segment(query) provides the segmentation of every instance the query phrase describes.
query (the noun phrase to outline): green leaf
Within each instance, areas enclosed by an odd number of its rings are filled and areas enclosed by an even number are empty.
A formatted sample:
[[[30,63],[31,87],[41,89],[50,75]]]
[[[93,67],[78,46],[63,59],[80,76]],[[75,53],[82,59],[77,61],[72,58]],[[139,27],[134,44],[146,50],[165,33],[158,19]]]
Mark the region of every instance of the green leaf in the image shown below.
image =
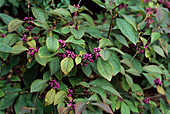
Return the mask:
[[[124,114],[130,114],[130,110],[128,106],[123,102],[121,104],[121,113]]]
[[[43,75],[43,80],[49,80],[51,76],[49,69],[48,71],[46,71]]]
[[[10,16],[6,14],[0,13],[0,17],[5,24],[9,24],[14,18],[13,18]]]
[[[140,74],[136,69],[132,68],[129,69],[125,71],[131,74],[136,76],[140,76]]]
[[[58,8],[58,9],[53,10],[55,11],[49,11],[47,12],[53,15],[56,15],[62,17],[63,16],[67,17],[67,16],[71,17],[71,16],[70,12],[66,9],[62,8]]]
[[[8,34],[4,37],[3,42],[4,43],[10,46],[14,44],[14,42],[15,44],[17,39],[16,34]]]
[[[81,39],[82,36],[83,38],[84,32],[82,29],[77,30],[75,29],[71,29],[71,33],[73,34],[76,39]]]
[[[68,57],[64,58],[61,62],[61,69],[64,73],[66,75],[71,71],[74,66],[74,63],[72,58],[71,57]]]
[[[108,113],[113,114],[113,113],[109,105],[105,103],[99,102],[97,103],[91,103],[91,104],[99,107]]]
[[[99,86],[100,87],[104,86],[108,86],[112,87],[112,85],[109,81],[104,78],[99,78],[95,79],[95,80],[90,82],[89,84],[95,86]]]
[[[76,57],[75,59],[76,65],[80,64],[81,62],[81,57]]]
[[[110,47],[112,48],[106,48],[109,50],[113,50],[123,55],[124,55],[126,54],[119,49],[114,47]]]
[[[133,102],[129,101],[130,100],[125,100],[131,111],[138,113],[138,108],[134,106]]]
[[[47,48],[47,46],[43,46],[42,48],[41,46],[38,52],[38,55],[41,57],[51,57],[57,54],[57,50],[56,52],[49,52]]]
[[[102,36],[102,34],[97,28],[93,27],[88,27],[85,32],[90,34],[92,37],[97,38],[101,38]]]
[[[55,96],[54,105],[56,105],[64,100],[64,99],[67,95],[67,92],[62,90],[60,92],[59,90]]]
[[[87,105],[86,102],[81,102],[81,101],[77,103],[75,109],[75,114],[81,114],[83,110],[85,110]]]
[[[142,68],[149,72],[161,74],[164,74],[160,67],[155,65],[149,65]]]
[[[14,50],[10,52],[14,54],[19,54],[25,51],[29,51],[28,50],[26,47],[18,45],[16,45],[12,47],[13,49]]]
[[[96,87],[91,87],[91,90],[94,92],[99,94],[105,103],[106,99],[106,93],[103,88],[99,87],[98,87],[94,86]]]
[[[22,107],[27,107],[27,105],[25,96],[27,96],[25,94],[20,94],[20,95],[15,104],[14,107],[16,114],[21,114],[19,113]]]
[[[114,74],[113,72],[114,77],[118,72],[119,74],[120,68],[120,60],[118,56],[113,52],[111,52],[111,55],[109,59],[108,60],[112,65],[114,69]]]
[[[119,94],[120,93],[116,91],[113,87],[107,86],[102,86],[100,87],[107,91],[112,95],[115,95],[121,98],[123,97]]]
[[[116,21],[116,23],[118,27],[121,31],[130,41],[136,45],[136,44],[138,40],[138,32],[134,30],[132,26],[126,21],[123,19],[117,18]]]
[[[49,36],[46,41],[47,49],[51,52],[56,52],[57,51],[59,47],[59,43],[57,39],[52,36]]]
[[[82,69],[86,76],[89,77],[91,75],[92,71],[92,70],[89,64],[88,63],[86,67],[84,66],[82,66]]]
[[[40,57],[36,52],[35,54],[35,60],[40,64],[44,66],[46,66],[47,61],[46,58],[44,58]]]
[[[98,57],[97,64],[97,68],[100,74],[109,81],[111,81],[113,73],[114,73],[114,69],[110,62],[108,61],[104,61],[103,59],[99,58]]]
[[[46,21],[46,17],[45,12],[43,9],[36,7],[32,7],[32,12],[35,18],[40,21]]]
[[[133,88],[133,84],[134,84],[132,79],[129,75],[125,74],[125,77],[128,84],[131,88]]]
[[[160,56],[165,57],[164,52],[161,47],[157,46],[159,45],[154,45],[153,47],[157,54],[158,53]]]
[[[102,38],[99,42],[99,46],[100,48],[108,46],[113,46],[113,44],[110,40],[106,38]]]
[[[105,8],[105,4],[100,1],[102,0],[91,0],[100,6],[101,7]]]
[[[81,85],[85,87],[90,88],[90,85],[86,82],[81,82],[77,85]]]
[[[10,79],[10,80],[15,82],[16,81],[21,81],[19,77],[17,76],[12,76]]]
[[[162,93],[160,94],[165,95],[165,91],[164,91],[163,87],[162,87],[158,85],[157,88],[157,92]]]
[[[122,78],[122,82],[121,83],[123,88],[127,93],[130,88],[127,82],[123,76]]]
[[[26,43],[32,48],[36,48],[36,41],[34,39],[29,41]]]
[[[132,25],[135,30],[137,31],[136,23],[135,22],[135,18],[129,15],[122,14],[122,15],[128,23]]]
[[[8,44],[0,43],[0,52],[4,52],[9,53],[13,51],[14,49],[7,45]]]
[[[167,42],[163,39],[159,39],[159,41],[163,50],[164,50],[168,57],[168,46]]]
[[[36,20],[36,23],[34,20],[33,22],[36,26],[41,27],[43,27],[45,29],[49,29],[49,25],[45,22],[47,21]]]
[[[75,39],[73,35],[72,35],[68,38],[67,39],[65,42],[67,43],[68,42],[76,44],[84,44],[85,41],[81,39]]]
[[[6,0],[0,0],[0,8],[4,5],[5,1]]]
[[[13,6],[18,7],[19,7],[19,2],[16,0],[8,0]]]
[[[67,25],[66,27],[62,27],[61,30],[62,33],[64,34],[68,34],[70,31],[70,29]]]
[[[109,50],[105,49],[101,49],[100,53],[102,58],[105,60],[108,60],[110,58],[111,54],[111,52]]]
[[[71,5],[68,6],[68,7],[71,13],[73,13],[77,11],[78,9],[79,8]]]
[[[94,26],[94,22],[92,17],[87,14],[83,13],[80,13],[80,16],[84,16],[82,17],[92,26]]]
[[[20,93],[14,93],[7,95],[1,99],[0,104],[0,110],[4,110],[5,109],[11,105],[12,105],[15,99],[18,95]]]
[[[34,81],[31,85],[31,92],[35,92],[43,90],[48,84],[46,84],[47,80],[38,79]]]
[[[57,57],[53,59],[52,60],[49,65],[50,67],[50,71],[52,76],[55,72],[57,72],[60,67],[60,62],[58,58]]]
[[[129,47],[127,42],[124,36],[117,33],[112,33],[117,40],[124,45],[128,47]]]
[[[47,104],[49,105],[53,103],[55,99],[55,89],[52,88],[51,90],[47,92],[45,99],[45,102],[49,103]]]
[[[4,96],[5,94],[0,88],[0,98]]]
[[[12,32],[20,27],[24,22],[24,21],[17,19],[15,19],[11,21],[10,22],[8,26],[8,32]]]
[[[161,35],[159,32],[154,32],[152,33],[151,34],[151,43],[152,43],[159,39]]]

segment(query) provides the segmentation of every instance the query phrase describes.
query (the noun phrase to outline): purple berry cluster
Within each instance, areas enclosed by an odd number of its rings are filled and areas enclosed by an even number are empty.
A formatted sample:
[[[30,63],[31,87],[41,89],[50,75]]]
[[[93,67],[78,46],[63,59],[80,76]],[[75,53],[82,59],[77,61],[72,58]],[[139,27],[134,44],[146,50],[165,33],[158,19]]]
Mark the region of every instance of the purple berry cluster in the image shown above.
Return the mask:
[[[170,2],[168,1],[162,0],[157,1],[161,4],[163,4],[168,8],[170,8]]]
[[[126,4],[123,4],[119,5],[118,9],[119,7],[119,10],[125,8],[127,11],[127,5]]]
[[[73,95],[70,95],[74,92],[73,91],[72,89],[68,89],[69,91],[69,92],[68,96],[71,97]]]
[[[100,57],[101,57],[100,53],[101,49],[98,47],[96,48],[94,48],[95,58],[97,61],[99,56]]]
[[[76,6],[75,5],[75,4],[72,6],[79,8],[77,9],[80,9],[80,5],[79,4]]]
[[[82,56],[81,54],[80,57],[82,57],[81,60],[82,61],[81,65],[84,65],[86,67],[88,63],[93,63],[94,61],[92,58],[92,54],[85,54]]]
[[[30,48],[29,49],[28,53],[30,56],[34,56],[35,53],[38,53],[38,49]]]
[[[23,35],[21,40],[23,40],[24,44],[27,40],[27,35],[25,33],[24,36]]]
[[[88,92],[85,88],[84,90],[84,94],[87,95]]]
[[[150,100],[149,96],[148,99],[147,97],[144,101],[144,103],[149,104]]]
[[[6,36],[3,34],[2,33],[0,37],[3,38]]]
[[[67,107],[69,107],[69,109],[67,110],[71,111],[69,110],[74,110],[76,105],[75,104],[75,100],[70,100],[68,104],[67,103]]]
[[[59,89],[60,85],[59,87],[59,83],[56,82],[56,80],[51,80],[53,81],[48,84],[52,85],[50,86],[54,88],[52,89]]]
[[[65,41],[61,39],[58,40],[58,41],[61,47],[65,47],[66,45]]]
[[[143,54],[145,49],[147,49],[149,45],[149,42],[147,42],[145,46],[142,47],[141,45],[138,49],[138,53],[139,53]],[[148,51],[149,51],[149,50],[148,49]]]
[[[159,85],[162,86],[161,80],[158,78],[157,77],[154,81],[154,85],[159,86]]]
[[[60,57],[66,58],[67,57],[71,57],[73,60],[76,56],[77,58],[77,55],[75,53],[68,50],[66,50],[66,53],[57,53],[56,55]]]
[[[151,26],[149,25],[152,24],[154,20],[152,19],[153,18],[149,16],[146,20],[147,26],[147,27]],[[145,12],[150,15],[154,14],[152,12],[152,8],[145,8]]]
[[[27,27],[25,27],[27,31],[32,31],[33,27],[33,22],[30,22],[35,20],[31,17],[27,18],[29,17],[26,17],[22,20],[27,21],[26,23],[31,25]]]

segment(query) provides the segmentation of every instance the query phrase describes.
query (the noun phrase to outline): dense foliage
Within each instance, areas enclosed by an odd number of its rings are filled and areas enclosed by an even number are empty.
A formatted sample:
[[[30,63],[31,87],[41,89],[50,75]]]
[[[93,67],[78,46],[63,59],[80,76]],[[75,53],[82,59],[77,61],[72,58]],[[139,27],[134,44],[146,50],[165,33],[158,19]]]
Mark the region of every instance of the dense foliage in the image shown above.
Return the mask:
[[[41,114],[73,114],[101,114],[106,112],[112,114],[115,112],[125,114],[136,113],[153,114],[170,114],[170,62],[169,57],[170,47],[169,43],[170,31],[170,15],[169,10],[170,6],[170,2],[163,0],[131,0],[106,0],[102,2],[101,0],[92,0],[104,10],[99,14],[88,10],[85,6],[81,6],[81,0],[75,5],[71,5],[69,0],[62,0],[56,4],[54,0],[29,0],[25,1],[21,0],[0,0],[1,13],[0,14],[1,24],[0,31],[0,59],[0,113],[4,113],[12,106],[13,113],[20,114],[28,113]],[[94,20],[91,16],[96,15],[98,20]]]

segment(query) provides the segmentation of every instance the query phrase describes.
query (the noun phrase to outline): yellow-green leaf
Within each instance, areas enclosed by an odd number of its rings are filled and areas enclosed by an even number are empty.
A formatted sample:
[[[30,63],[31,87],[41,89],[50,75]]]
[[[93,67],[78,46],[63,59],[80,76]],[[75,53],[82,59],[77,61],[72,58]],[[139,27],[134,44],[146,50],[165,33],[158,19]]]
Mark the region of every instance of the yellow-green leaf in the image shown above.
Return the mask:
[[[45,99],[45,102],[49,103],[47,104],[49,105],[53,103],[55,98],[55,89],[52,88],[51,90],[47,92]]]
[[[8,26],[8,31],[11,32],[12,32],[17,29],[22,25],[24,21],[17,19],[15,19],[11,21]]]
[[[57,93],[55,96],[54,105],[56,105],[64,100],[65,96],[67,96],[67,92],[62,90],[58,92]]]
[[[72,69],[74,67],[74,63],[72,58],[71,57],[68,57],[64,58],[61,62],[61,69],[64,73],[65,74],[67,75]]]

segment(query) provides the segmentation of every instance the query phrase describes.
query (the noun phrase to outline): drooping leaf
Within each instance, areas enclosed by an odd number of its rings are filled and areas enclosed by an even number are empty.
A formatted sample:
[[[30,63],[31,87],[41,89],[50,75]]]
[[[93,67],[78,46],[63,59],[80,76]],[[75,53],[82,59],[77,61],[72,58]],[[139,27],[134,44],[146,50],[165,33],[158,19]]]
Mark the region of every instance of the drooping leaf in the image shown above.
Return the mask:
[[[109,105],[105,103],[99,102],[95,103],[91,103],[91,104],[99,107],[105,111],[110,114],[114,114],[113,113]]]
[[[29,49],[23,46],[16,45],[12,47],[13,49],[14,50],[10,52],[14,54],[19,54],[23,52],[28,50]]]
[[[111,52],[111,55],[109,59],[108,60],[112,65],[114,69],[114,75],[113,73],[114,77],[118,72],[119,74],[120,68],[120,60],[118,56],[113,52]]]
[[[84,32],[82,29],[77,30],[75,29],[71,29],[71,33],[73,34],[76,39],[80,39],[82,36],[83,38]]]
[[[99,47],[101,48],[107,46],[113,46],[113,44],[109,39],[103,38],[99,41]]]
[[[52,88],[51,90],[47,92],[45,99],[45,102],[49,103],[47,104],[49,105],[53,103],[55,99],[55,89]]]
[[[76,57],[75,59],[76,65],[80,64],[81,62],[81,57]]]
[[[81,13],[80,16],[84,16],[82,17],[92,26],[94,26],[94,22],[92,17],[87,14],[83,13]]]
[[[132,68],[129,69],[125,71],[131,74],[136,76],[140,76],[140,74],[136,69]]]
[[[159,41],[163,50],[164,50],[168,57],[168,46],[167,42],[163,39],[159,39]]]
[[[1,99],[0,104],[0,110],[4,110],[5,109],[11,105],[12,105],[15,99],[18,95],[20,93],[14,93],[7,95]]]
[[[44,66],[46,66],[47,61],[46,58],[44,58],[40,57],[36,52],[35,54],[35,60],[40,64]]]
[[[35,18],[40,21],[45,21],[46,19],[45,11],[43,9],[36,7],[32,7],[32,12]]]
[[[125,114],[130,114],[130,110],[128,106],[123,102],[121,104],[121,113],[123,114],[127,113]]]
[[[54,105],[56,105],[64,100],[64,99],[67,95],[67,92],[62,90],[58,92],[57,93],[55,96]]]
[[[8,31],[11,32],[12,32],[20,27],[24,22],[24,21],[17,19],[15,19],[11,21],[10,22],[8,26]]]
[[[59,47],[59,43],[57,39],[52,36],[49,36],[46,41],[47,49],[51,52],[56,52],[57,51]]]
[[[60,67],[60,62],[58,58],[57,57],[53,59],[50,63],[50,70],[52,76],[56,71],[57,73],[57,71]]]
[[[157,87],[157,91],[163,95],[165,95],[165,90],[164,92],[163,86],[162,88],[159,84]]]
[[[3,44],[4,43],[10,46],[14,44],[15,42],[16,44],[16,39],[17,41],[16,37],[17,39],[16,34],[9,34],[5,36],[3,40]]]
[[[138,35],[137,31],[135,31],[131,25],[126,21],[122,19],[118,18],[117,17],[116,22],[118,27],[121,31],[130,41],[136,45],[136,44],[138,40]]]
[[[129,15],[122,14],[122,15],[128,23],[132,25],[135,30],[137,31],[136,23],[135,22],[135,18]]]
[[[6,14],[0,13],[0,17],[5,24],[9,24],[14,18],[13,18],[10,16]]]
[[[43,90],[46,86],[47,87],[48,84],[46,84],[47,80],[38,79],[34,81],[31,85],[31,92],[35,92]]]
[[[129,75],[125,74],[125,78],[128,84],[132,89],[133,87],[133,81],[131,77]]]
[[[104,90],[108,91],[111,95],[115,95],[121,98],[123,97],[119,94],[120,93],[116,91],[113,87],[107,86],[101,86]]]
[[[75,110],[75,114],[81,114],[83,110],[85,110],[87,105],[86,102],[78,102],[76,105]]]
[[[38,55],[41,57],[49,57],[53,56],[57,54],[57,50],[56,52],[50,52],[48,51],[47,46],[43,46],[42,48],[41,46],[38,52]]]
[[[71,57],[68,57],[64,58],[61,62],[61,69],[64,73],[65,74],[67,75],[72,69],[74,67],[74,63],[72,58]]]
[[[55,11],[49,11],[47,12],[53,15],[62,16],[67,16],[65,17],[70,16],[71,18],[71,16],[70,12],[66,9],[62,8],[58,8],[58,9],[53,10]]]
[[[153,32],[151,35],[151,43],[152,43],[159,39],[161,35],[159,32]]]
[[[110,62],[109,61],[105,61],[101,58],[98,58],[97,63],[97,68],[100,74],[109,81],[111,81],[113,73],[114,73],[114,69]]]
[[[101,49],[100,53],[102,58],[105,60],[108,60],[110,58],[111,54],[111,52],[109,50],[105,49]]]
[[[0,43],[0,52],[4,52],[9,53],[13,51],[14,49],[7,45],[8,44]]]
[[[101,32],[96,28],[94,27],[88,27],[85,32],[89,33],[92,37],[97,38],[101,38],[102,36]]]
[[[153,65],[150,65],[146,66],[142,69],[146,69],[144,70],[154,73],[163,74],[163,72],[159,66]]]
[[[24,94],[20,94],[20,95],[15,104],[14,107],[16,113],[19,114],[20,111],[22,107],[26,107],[27,106],[26,99]]]
[[[92,71],[92,70],[89,64],[88,63],[86,67],[84,66],[82,66],[82,69],[86,76],[89,77],[91,75]]]
[[[158,53],[160,56],[165,57],[164,52],[161,47],[157,46],[159,45],[154,45],[153,47],[156,53]]]
[[[129,47],[127,42],[123,35],[116,33],[112,33],[117,40],[122,44],[128,47]]]

